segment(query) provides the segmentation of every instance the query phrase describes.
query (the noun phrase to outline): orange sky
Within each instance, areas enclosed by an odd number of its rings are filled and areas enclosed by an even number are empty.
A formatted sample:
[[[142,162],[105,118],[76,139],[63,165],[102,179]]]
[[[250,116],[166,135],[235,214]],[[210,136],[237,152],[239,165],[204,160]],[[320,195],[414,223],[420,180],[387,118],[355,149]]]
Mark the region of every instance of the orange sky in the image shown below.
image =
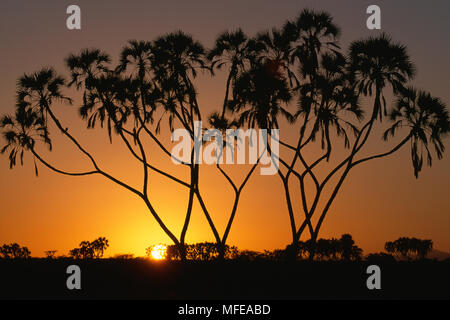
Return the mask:
[[[282,24],[305,6],[326,9],[342,28],[342,45],[345,49],[349,41],[371,34],[365,27],[365,2],[344,1],[339,5],[327,1],[288,1],[275,5],[273,1],[258,1],[257,9],[250,11],[250,4],[234,1],[219,5],[200,0],[196,5],[178,4],[174,1],[151,5],[143,1],[132,1],[135,5],[112,1],[78,2],[82,9],[83,27],[81,33],[65,30],[65,9],[70,2],[41,1],[37,4],[20,1],[3,1],[0,5],[0,23],[2,74],[0,78],[0,114],[13,112],[16,79],[24,72],[32,72],[50,64],[67,76],[62,60],[69,54],[86,47],[99,47],[115,57],[128,39],[152,39],[161,34],[180,29],[190,33],[207,47],[212,45],[215,36],[223,30],[241,27],[249,34]],[[28,246],[34,256],[42,256],[45,250],[58,250],[58,254],[65,254],[84,240],[92,240],[99,236],[108,237],[111,245],[106,254],[129,253],[144,255],[147,247],[155,243],[171,243],[138,198],[101,177],[72,178],[55,174],[40,166],[39,178],[35,178],[32,157],[26,157],[24,166],[9,171],[8,156],[0,156],[0,244],[14,242]],[[408,147],[389,158],[368,163],[352,171],[330,212],[321,231],[320,237],[336,237],[349,232],[365,253],[382,250],[384,242],[404,236],[432,239],[437,249],[450,252],[450,196],[450,163],[448,155],[422,171],[419,180],[414,179]],[[406,45],[419,71],[413,85],[426,89],[449,104],[449,69],[450,44],[444,40],[450,38],[449,23],[444,14],[450,9],[447,1],[435,1],[432,8],[413,1],[398,1],[394,4],[382,5],[382,28]],[[253,175],[243,195],[228,242],[241,248],[258,250],[284,248],[291,238],[283,189],[278,176],[261,176]],[[102,167],[134,185],[140,184],[141,167],[120,144],[109,145],[105,131],[94,130],[86,131],[82,122],[76,115],[76,106],[61,105],[55,109],[73,134],[96,155]],[[150,184],[150,193],[156,208],[170,228],[179,236],[186,208],[187,191],[153,173]],[[222,235],[233,200],[232,190],[214,168],[202,166],[201,186],[206,203]],[[204,118],[222,104],[225,84],[223,74],[213,78],[203,74],[196,82]],[[90,168],[88,163],[61,135],[53,134],[55,151],[44,155],[61,168],[74,171]],[[213,236],[200,209],[196,203],[187,237],[188,242],[213,241]],[[188,175],[181,167],[176,167],[155,148],[149,145],[152,151],[152,162],[181,175]],[[367,146],[367,154],[388,149],[379,137],[382,131],[378,129]],[[247,169],[240,166],[227,166],[227,170],[237,178]],[[281,138],[292,141],[292,131],[281,129]],[[444,144],[450,149],[448,138]]]

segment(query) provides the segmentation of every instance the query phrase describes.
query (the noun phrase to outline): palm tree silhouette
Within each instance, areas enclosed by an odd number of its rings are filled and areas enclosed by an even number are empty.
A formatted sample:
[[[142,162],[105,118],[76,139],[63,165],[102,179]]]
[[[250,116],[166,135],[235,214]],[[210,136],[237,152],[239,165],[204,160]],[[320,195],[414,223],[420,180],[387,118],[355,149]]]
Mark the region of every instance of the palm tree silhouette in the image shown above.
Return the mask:
[[[289,84],[292,88],[294,85],[298,87],[300,83],[298,78],[291,69],[290,56],[293,49],[292,48],[293,35],[291,29],[285,27],[281,29],[273,28],[269,31],[263,32],[256,35],[256,47],[259,54],[257,61],[262,60],[267,63],[273,74],[284,73],[289,80]]]
[[[284,32],[290,35],[292,44],[291,54],[290,58],[292,62],[298,59],[303,77],[310,76],[314,76],[315,71],[319,68],[319,58],[322,53],[330,51],[336,54],[341,54],[335,49],[339,49],[337,39],[340,35],[340,31],[330,15],[326,12],[303,9],[296,20],[287,22],[284,27]]]
[[[252,117],[258,113],[264,103],[263,92],[259,91],[261,97],[257,98],[255,84],[260,90],[264,90],[271,86],[269,96],[276,91],[275,86],[278,85],[279,97],[283,94],[289,99],[289,90],[286,86],[280,85],[281,81],[269,85],[270,79],[275,79],[278,72],[278,66],[265,55],[261,55],[265,46],[260,39],[247,38],[240,28],[234,32],[225,32],[219,35],[214,48],[209,51],[208,58],[211,62],[211,71],[214,72],[214,68],[220,69],[225,65],[230,65],[225,90],[225,96],[221,113],[215,112],[210,115],[209,121],[212,126],[222,132],[223,148],[235,147],[227,144],[226,129],[234,127],[240,127],[246,124],[252,127],[258,126],[257,122],[264,128],[268,126],[262,122],[263,115],[259,114],[260,121],[244,119],[246,111]],[[225,231],[218,246],[218,258],[223,259],[227,253],[226,243],[235,217],[242,191],[259,163],[260,157],[245,176],[241,183],[237,184],[221,167],[219,162],[216,167],[233,189],[235,194],[232,208]],[[239,119],[230,120],[225,117],[226,110],[230,110],[239,114]],[[279,104],[277,113],[285,111]],[[257,73],[264,74],[266,78],[260,78]],[[253,110],[243,110],[245,109],[253,106]],[[270,128],[276,124],[270,124]],[[267,87],[263,87],[265,82]]]
[[[152,113],[154,109],[147,111],[147,104],[146,97],[148,93],[149,85],[146,81],[146,74],[150,71],[152,58],[152,44],[147,41],[130,40],[127,45],[122,49],[120,63],[116,68],[116,72],[122,73],[126,71],[128,67],[134,67],[139,85],[141,101],[144,114],[144,121],[152,120]],[[132,77],[134,72],[132,72]]]
[[[82,85],[86,85],[86,89],[91,89],[94,85],[93,81],[101,75],[109,71],[107,66],[111,61],[110,56],[98,49],[83,49],[78,55],[70,54],[65,60],[66,65],[69,69],[71,73],[71,80],[68,85],[70,86],[75,85],[77,89],[80,89]]]
[[[379,155],[357,161],[354,163],[356,164],[370,159],[384,157],[396,151],[407,142],[411,140],[411,157],[414,170],[414,174],[417,178],[423,164],[423,153],[426,153],[427,165],[432,166],[432,154],[430,150],[430,143],[433,147],[438,159],[442,159],[445,147],[442,141],[443,137],[447,135],[450,129],[450,117],[445,105],[439,98],[433,97],[430,93],[418,90],[412,87],[409,87],[404,89],[400,90],[395,106],[390,114],[390,118],[394,123],[383,135],[383,139],[386,140],[390,137],[395,135],[398,129],[405,127],[410,128],[409,134],[394,148],[390,151]]]
[[[196,140],[201,132],[195,132],[194,121],[203,121],[198,103],[196,90],[190,77],[196,78],[198,71],[209,69],[205,61],[205,50],[201,44],[190,36],[178,31],[158,38],[153,42],[152,69],[154,76],[154,81],[164,95],[162,101],[162,105],[164,109],[164,114],[168,114],[169,125],[172,129],[172,123],[174,119],[178,119],[184,128],[188,130],[194,143],[203,143]],[[199,157],[199,148],[192,148],[197,152],[191,152],[191,161],[189,165],[191,174],[190,190],[187,213],[181,235],[181,242],[183,245],[192,210],[193,200],[194,194],[199,201],[204,214],[216,240],[217,244],[221,244],[221,239],[205,205],[200,193],[198,184],[199,174],[199,166],[198,161],[193,161]]]
[[[139,196],[146,204],[155,219],[170,238],[179,246],[179,241],[165,225],[151,204],[146,194],[148,175],[145,174],[143,193],[109,174],[100,168],[94,158],[68,131],[60,122],[50,107],[54,101],[59,100],[72,101],[61,93],[61,87],[65,85],[64,79],[58,76],[53,69],[45,68],[36,73],[22,76],[18,82],[16,112],[18,116],[11,124],[10,118],[3,121],[8,128],[18,128],[15,137],[11,137],[11,142],[8,147],[16,148],[13,155],[16,154],[18,143],[30,150],[37,159],[51,170],[63,174],[75,176],[99,174]],[[77,148],[90,159],[96,170],[77,173],[64,171],[56,168],[40,157],[34,150],[34,141],[29,139],[29,135],[25,135],[24,128],[31,127],[36,130],[45,131],[40,127],[47,128],[49,118],[53,121],[62,134],[72,141]],[[113,90],[115,86],[111,86],[118,79],[104,74],[107,70],[102,64],[107,60],[95,50],[95,54],[84,50],[80,56],[70,56],[67,62],[72,72],[72,83],[80,87],[84,83],[86,92],[82,108],[92,109],[96,106],[92,103],[97,101],[94,92],[100,97],[97,88],[98,83],[103,83],[103,87]],[[104,101],[102,106],[97,110],[101,116],[104,114],[103,109],[107,110],[108,121],[113,120],[111,106],[108,101]],[[145,156],[141,160],[146,163]],[[146,171],[149,166],[145,165]],[[44,140],[47,144],[49,140]]]
[[[319,218],[314,231],[313,239],[317,239],[318,232],[328,211],[350,170],[356,164],[352,164],[355,154],[360,151],[363,146],[366,142],[371,131],[375,120],[378,116],[381,122],[383,113],[387,115],[386,108],[386,103],[383,93],[383,89],[389,84],[392,88],[394,93],[398,93],[404,86],[406,82],[414,76],[415,72],[415,68],[410,59],[405,46],[393,43],[390,37],[383,33],[377,37],[371,37],[368,39],[355,41],[351,43],[349,53],[350,60],[349,65],[349,69],[355,85],[359,92],[365,95],[371,95],[375,91],[374,105],[371,116],[368,122],[360,129],[349,157],[347,158],[336,167],[338,169],[347,164],[342,175],[334,189]],[[383,101],[384,108],[382,113],[382,106],[381,101]],[[328,181],[332,174],[324,180]],[[332,173],[336,172],[335,168]]]
[[[357,119],[361,119],[363,114],[359,104],[359,98],[352,86],[350,76],[346,71],[347,61],[342,55],[337,55],[326,53],[321,56],[320,68],[316,70],[314,77],[314,84],[309,81],[305,81],[299,88],[300,94],[298,110],[295,115],[297,117],[302,116],[307,117],[312,112],[315,117],[314,124],[309,137],[304,143],[306,143],[310,140],[315,141],[317,134],[320,134],[322,150],[327,148],[326,157],[328,161],[331,153],[332,144],[330,138],[330,128],[334,127],[338,136],[343,136],[346,148],[350,146],[347,130],[350,129],[356,136],[358,129],[350,122],[344,119],[349,115],[355,116]]]
[[[190,36],[178,31],[158,38],[154,41],[153,48],[153,59],[152,63],[156,81],[160,82],[163,88],[167,85],[171,85],[179,94],[185,94],[184,90],[188,90],[190,101],[194,108],[194,112],[197,114],[199,113],[194,86],[188,75],[191,75],[194,79],[197,75],[198,71],[207,68],[204,60],[205,50],[202,45]]]
[[[233,32],[225,31],[216,38],[215,46],[208,52],[207,57],[211,62],[211,72],[216,68],[219,70],[223,67],[227,65],[229,66],[229,70],[226,83],[225,92],[225,96],[221,114],[220,117],[224,118],[229,99],[229,94],[231,87],[236,85],[236,82],[239,75],[245,68],[246,63],[251,57],[255,48],[255,42],[247,37],[241,29],[238,29]]]
[[[155,140],[156,136],[144,124],[148,122],[153,122],[153,112],[156,111],[158,101],[161,103],[166,111],[169,112],[169,124],[171,128],[173,120],[177,115],[172,104],[164,102],[164,91],[169,90],[177,90],[173,87],[165,87],[161,83],[161,88],[166,88],[158,90],[157,85],[146,80],[146,76],[149,75],[151,81],[153,76],[153,71],[160,72],[158,63],[164,62],[155,58],[154,52],[160,52],[164,49],[170,50],[170,48],[165,48],[165,42],[160,37],[157,50],[150,42],[133,40],[129,42],[128,46],[124,47],[121,53],[121,60],[119,65],[116,69],[117,72],[123,73],[130,67],[137,71],[135,76],[139,84],[140,91],[139,94],[141,102],[141,107],[144,115],[141,117],[137,101],[134,103],[137,109],[134,113],[141,123],[145,131]],[[180,254],[183,260],[187,256],[184,242],[191,214],[194,192],[194,178],[190,185],[190,189],[187,212],[180,239]],[[195,177],[194,165],[190,164],[191,178]],[[183,118],[185,127],[191,127],[188,122],[188,118]],[[170,59],[170,53],[165,51],[165,59]],[[158,133],[161,120],[161,118],[156,128]],[[150,106],[150,110],[146,111],[148,106]],[[182,38],[181,33],[178,37]],[[160,76],[157,80],[161,80]]]
[[[264,129],[278,128],[278,119],[280,115],[292,122],[294,118],[283,106],[288,104],[292,99],[292,95],[287,82],[285,78],[281,78],[274,75],[268,67],[267,63],[258,64],[248,71],[244,73],[236,80],[235,93],[236,97],[230,105],[230,108],[235,112],[239,113],[239,124],[246,124],[251,128],[258,127]]]
[[[393,43],[390,37],[383,33],[377,37],[370,37],[369,39],[356,41],[352,42],[350,46],[350,69],[355,79],[355,84],[361,93],[365,95],[372,95],[374,90],[375,94],[374,105],[371,120],[378,117],[381,121],[383,114],[387,116],[386,105],[386,101],[383,94],[383,89],[390,84],[395,94],[404,86],[407,81],[413,78],[415,74],[415,68],[410,59],[406,51],[406,47],[402,45]],[[381,101],[383,101],[383,109]]]
[[[45,68],[40,71],[29,75],[25,74],[19,79],[17,85],[16,112],[14,117],[6,115],[0,120],[0,127],[6,129],[4,134],[7,144],[2,148],[1,153],[10,150],[9,161],[10,159],[10,169],[16,165],[16,158],[20,153],[20,160],[23,165],[23,159],[24,151],[31,151],[35,157],[38,157],[34,150],[35,142],[43,142],[51,151],[52,145],[51,140],[49,136],[48,125],[49,118],[56,119],[54,114],[50,107],[54,101],[66,101],[71,102],[71,99],[64,96],[61,92],[61,87],[65,85],[65,81],[62,77],[58,76],[52,68]],[[35,174],[38,175],[38,170],[35,162]],[[63,131],[67,129],[61,127]]]
[[[94,128],[97,122],[103,127],[106,121],[110,142],[112,142],[112,128],[114,127],[118,133],[123,124],[131,112],[127,107],[120,108],[115,99],[124,101],[123,95],[128,93],[127,97],[130,97],[129,93],[137,85],[130,81],[126,82],[118,77],[109,69],[110,57],[98,49],[84,49],[77,55],[71,54],[66,59],[66,65],[69,69],[71,73],[71,81],[68,86],[75,85],[78,90],[83,89],[83,103],[79,110],[80,115],[83,119],[87,119],[87,128]]]
[[[283,183],[291,226],[292,238],[292,251],[296,257],[298,249],[298,242],[303,228],[307,225],[312,235],[314,231],[309,220],[303,181],[305,179],[293,169],[298,158],[306,164],[299,150],[307,143],[302,143],[308,124],[311,120],[310,115],[317,88],[316,77],[320,62],[320,57],[328,52],[336,56],[336,60],[342,56],[338,51],[337,38],[339,34],[339,29],[334,23],[330,15],[324,12],[317,12],[306,9],[301,12],[296,20],[287,22],[280,31],[273,29],[271,33],[262,34],[259,38],[265,45],[265,54],[279,61],[277,64],[285,71],[285,77],[289,79],[289,83],[295,93],[300,95],[299,109],[296,114],[296,118],[304,117],[304,121],[300,128],[297,146],[292,146],[280,141],[280,143],[296,152],[290,164],[280,158],[279,160],[288,169],[284,176],[279,170],[278,173]],[[302,203],[306,219],[304,224],[297,230],[290,192],[289,179],[292,174],[296,175],[301,184]],[[331,122],[333,118],[329,117],[329,112],[323,112],[323,107],[320,112],[315,112],[324,120],[323,125]],[[307,141],[312,141],[319,127],[317,121],[316,129]],[[298,76],[290,69],[295,66],[299,71]],[[325,120],[327,116],[330,120]],[[308,170],[311,175],[312,171]]]

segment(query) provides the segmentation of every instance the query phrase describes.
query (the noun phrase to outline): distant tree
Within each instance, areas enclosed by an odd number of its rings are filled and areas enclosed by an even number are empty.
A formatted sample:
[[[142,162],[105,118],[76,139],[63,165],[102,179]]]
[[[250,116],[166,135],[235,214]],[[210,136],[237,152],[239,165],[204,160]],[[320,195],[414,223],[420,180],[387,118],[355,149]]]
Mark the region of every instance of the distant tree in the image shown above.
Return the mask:
[[[342,235],[339,241],[340,247],[340,252],[343,260],[349,261],[352,260],[359,260],[361,259],[362,251],[359,247],[355,245],[355,243],[350,234],[345,234],[343,235]]]
[[[356,261],[361,259],[362,253],[362,249],[357,246],[352,238],[352,236],[348,234],[343,234],[340,239],[333,238],[331,239],[319,239],[313,242],[311,239],[304,242],[300,241],[298,247],[297,257],[301,258],[312,258],[312,256],[318,260],[333,260]],[[293,246],[288,248],[292,251]]]
[[[80,248],[75,248],[69,251],[69,256],[75,259],[79,259],[83,258],[80,251]]]
[[[104,252],[109,245],[108,240],[104,237],[100,237],[92,242],[88,241],[82,241],[78,248],[74,248],[69,252],[69,256],[76,259],[92,259],[97,258],[97,259],[102,257]]]
[[[406,238],[403,237],[398,239],[394,241],[389,241],[385,243],[385,251],[398,257],[402,257],[406,258],[408,254],[408,247],[406,243]]]
[[[56,255],[57,250],[48,250],[50,251],[46,251],[44,252],[46,256],[46,258],[50,259],[54,259],[55,257],[55,253]]]
[[[432,240],[423,240],[415,238],[401,237],[394,241],[390,241],[385,243],[385,250],[390,253],[400,258],[405,259],[421,259],[425,258],[428,253],[432,250],[433,246]]]
[[[433,243],[432,240],[421,240],[416,249],[419,259],[424,259],[431,251],[433,247]]]
[[[4,244],[0,249],[0,257],[7,259],[21,259],[30,258],[31,253],[27,247],[23,247],[16,243],[13,243],[9,245]]]
[[[80,253],[83,259],[90,259],[94,258],[94,251],[93,247],[89,241],[82,241],[79,246],[80,246]]]
[[[99,258],[103,257],[104,251],[109,247],[109,243],[107,239],[104,237],[99,237],[99,238],[91,242],[90,245],[92,247],[94,258]]]

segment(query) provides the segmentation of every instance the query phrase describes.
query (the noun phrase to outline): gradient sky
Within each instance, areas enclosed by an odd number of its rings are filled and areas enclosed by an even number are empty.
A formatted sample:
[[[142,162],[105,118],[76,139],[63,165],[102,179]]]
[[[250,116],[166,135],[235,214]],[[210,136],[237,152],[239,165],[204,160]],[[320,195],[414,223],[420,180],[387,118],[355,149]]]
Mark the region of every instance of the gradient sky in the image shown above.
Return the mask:
[[[382,29],[398,41],[405,44],[419,71],[412,85],[428,90],[449,104],[450,50],[450,2],[446,0],[429,2],[423,1],[255,1],[82,1],[41,1],[1,0],[0,5],[0,53],[1,59],[0,94],[0,114],[14,112],[15,80],[25,72],[33,72],[44,66],[52,66],[67,77],[63,61],[68,54],[87,47],[97,47],[107,52],[115,59],[128,39],[151,40],[162,34],[181,29],[210,48],[219,32],[240,27],[249,35],[283,24],[288,19],[293,19],[301,9],[307,7],[327,10],[342,29],[341,46],[346,49],[350,41],[377,33],[366,29],[366,7],[376,3],[382,8]],[[26,157],[25,166],[10,170],[7,156],[0,156],[0,244],[14,242],[27,246],[34,256],[42,256],[45,250],[58,250],[58,254],[65,254],[81,242],[105,235],[112,243],[106,254],[129,253],[144,255],[146,246],[170,242],[138,198],[99,176],[76,178],[58,175],[40,166],[39,178],[34,177],[33,158]],[[413,176],[409,148],[405,148],[389,158],[368,163],[352,171],[330,212],[321,231],[320,237],[336,237],[349,232],[366,253],[382,250],[384,242],[405,236],[433,239],[435,249],[450,251],[450,163],[448,153],[431,168],[425,168],[417,181]],[[286,206],[279,177],[262,177],[256,174],[251,179],[244,193],[228,242],[244,249],[257,250],[283,248],[291,239]],[[105,131],[87,130],[76,115],[79,98],[74,106],[60,105],[55,109],[73,133],[93,153],[104,168],[132,184],[140,184],[140,165],[130,158],[121,144],[109,145]],[[178,237],[181,230],[187,198],[187,191],[152,174],[150,191],[158,211]],[[224,230],[233,199],[232,189],[213,168],[205,168],[201,182],[207,204],[221,235]],[[205,118],[211,111],[218,110],[223,100],[225,81],[223,73],[214,78],[204,75],[195,80]],[[88,162],[64,139],[54,133],[55,152],[44,155],[59,167],[72,171],[90,168]],[[186,242],[212,241],[213,237],[201,212],[196,204]],[[82,11],[82,31],[70,31],[65,28],[66,9],[69,4],[78,4]],[[181,168],[172,166],[155,148],[152,161],[176,173],[187,176]],[[366,154],[389,149],[380,139],[380,129],[369,142]],[[229,168],[236,177],[242,176],[245,168]],[[281,137],[292,138],[292,132],[281,130]],[[450,151],[450,138],[444,143]]]

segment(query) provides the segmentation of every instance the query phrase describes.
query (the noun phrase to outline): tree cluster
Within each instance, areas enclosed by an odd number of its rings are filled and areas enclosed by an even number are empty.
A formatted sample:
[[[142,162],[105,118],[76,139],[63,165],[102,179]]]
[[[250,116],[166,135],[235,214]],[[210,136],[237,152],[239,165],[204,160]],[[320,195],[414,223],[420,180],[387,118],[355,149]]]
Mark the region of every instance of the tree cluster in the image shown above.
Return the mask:
[[[185,246],[185,259],[189,260],[204,261],[210,261],[215,260],[219,257],[221,248],[215,243],[209,242],[201,242],[203,243],[187,244]],[[171,260],[180,260],[182,258],[178,249],[175,245],[168,245],[166,251],[166,259]],[[227,259],[232,259],[236,257],[238,250],[235,246],[231,246],[225,245],[224,258]],[[147,256],[151,256],[153,248],[152,246],[146,249]]]
[[[385,249],[388,253],[392,254],[397,257],[410,260],[411,259],[424,259],[427,255],[433,248],[433,244],[432,240],[423,240],[412,237],[413,238],[405,237],[401,237],[394,241],[390,241],[385,243]]]
[[[13,243],[8,245],[6,244],[0,247],[0,257],[4,259],[23,259],[30,258],[31,253],[29,249],[25,246],[21,246],[17,243]]]
[[[304,258],[312,256],[316,255],[315,256],[316,259],[321,261],[328,260],[333,260],[354,261],[361,260],[362,256],[362,249],[357,246],[352,238],[352,236],[348,234],[343,234],[340,239],[333,238],[331,239],[318,239],[315,243],[310,240],[304,242],[300,241],[299,248],[299,255]]]
[[[170,132],[164,131],[167,138],[176,126],[188,131],[193,145],[214,143],[196,140],[195,123],[205,119],[204,107],[199,104],[195,79],[200,72],[214,76],[219,72],[225,72],[224,99],[217,111],[206,116],[212,126],[222,133],[227,128],[249,128],[270,129],[290,126],[296,133],[292,142],[275,136],[283,150],[280,154],[273,152],[271,144],[266,148],[273,162],[279,162],[278,176],[286,198],[279,203],[287,208],[294,257],[300,248],[302,236],[315,244],[326,217],[351,170],[368,161],[387,157],[409,145],[414,174],[417,178],[425,162],[431,167],[434,153],[441,160],[444,150],[443,139],[450,130],[449,114],[443,101],[426,91],[414,88],[410,83],[416,71],[405,46],[395,42],[386,34],[353,41],[347,50],[342,50],[338,41],[341,31],[328,13],[303,9],[295,19],[289,20],[281,27],[260,32],[250,38],[242,29],[221,33],[210,50],[182,31],[167,34],[150,41],[130,40],[121,52],[119,64],[113,65],[108,54],[99,49],[85,49],[66,58],[65,63],[70,75],[68,81],[52,68],[44,68],[36,72],[24,75],[18,79],[15,113],[1,118],[0,125],[6,144],[0,151],[9,153],[10,168],[23,163],[24,153],[29,153],[34,158],[36,175],[38,163],[57,173],[72,176],[99,175],[132,193],[143,202],[154,219],[177,248],[182,259],[188,254],[185,241],[195,200],[197,201],[214,237],[221,257],[225,257],[226,245],[244,189],[259,163],[254,164],[239,184],[217,161],[216,166],[224,181],[235,192],[225,230],[219,233],[200,186],[200,165],[194,161],[198,155],[192,151],[189,162],[174,158],[169,147],[161,137],[166,123]],[[92,151],[87,149],[60,119],[58,102],[74,103],[63,91],[68,88],[74,88],[82,93],[79,114],[88,128],[101,127],[107,130],[110,142],[119,141],[142,170],[141,186],[132,186],[104,169]],[[151,171],[183,187],[188,193],[182,230],[178,238],[167,225],[167,217],[156,209],[149,185]],[[44,158],[42,147],[52,150],[51,134],[55,132],[61,134],[90,162],[91,168],[78,172],[64,170]],[[154,148],[158,148],[169,159],[176,161],[186,169],[188,181],[154,164]],[[380,137],[386,142],[394,137],[394,142],[386,146],[384,152],[363,156],[367,142],[380,129],[385,133]],[[88,244],[72,252],[77,256],[93,256]],[[394,104],[390,104],[384,96],[388,91],[394,95]],[[335,152],[340,147],[345,149],[346,154]],[[360,105],[363,98],[367,101],[364,108]]]
[[[82,241],[78,248],[73,248],[75,249],[70,250],[69,255],[70,256],[75,259],[97,259],[102,257],[104,252],[109,246],[108,240],[104,237],[100,237],[95,240],[91,242],[89,241]]]

